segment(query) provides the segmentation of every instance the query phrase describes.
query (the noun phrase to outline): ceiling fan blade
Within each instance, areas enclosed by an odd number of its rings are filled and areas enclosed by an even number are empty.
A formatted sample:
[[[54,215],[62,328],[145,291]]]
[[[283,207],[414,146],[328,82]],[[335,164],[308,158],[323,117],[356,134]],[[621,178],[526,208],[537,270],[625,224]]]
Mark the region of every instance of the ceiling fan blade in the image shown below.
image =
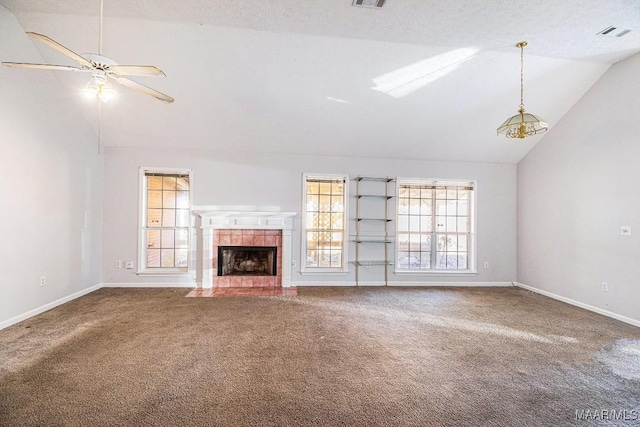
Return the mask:
[[[91,62],[74,52],[50,38],[46,36],[36,33],[30,32],[26,33],[31,37],[37,39],[44,43],[63,54],[73,59],[83,65],[89,68],[94,68]]]
[[[136,65],[115,65],[108,68],[112,71],[116,74],[119,75],[147,76],[166,76],[163,71],[154,66]]]
[[[109,75],[109,77],[116,81],[118,83],[129,88],[145,93],[165,102],[170,103],[174,102],[174,98],[173,98],[154,89],[148,87],[126,78]]]
[[[41,69],[52,70],[75,71],[89,71],[91,70],[86,70],[76,67],[69,66],[63,65],[43,64],[25,63],[3,62],[2,64],[9,67],[22,68]]]

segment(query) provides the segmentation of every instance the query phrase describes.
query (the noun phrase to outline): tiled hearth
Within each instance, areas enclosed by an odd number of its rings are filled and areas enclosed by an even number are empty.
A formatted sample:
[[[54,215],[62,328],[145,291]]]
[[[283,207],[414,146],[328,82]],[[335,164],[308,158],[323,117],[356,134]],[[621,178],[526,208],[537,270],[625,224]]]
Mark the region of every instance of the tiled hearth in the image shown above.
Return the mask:
[[[188,293],[185,297],[266,297],[284,297],[297,296],[297,287],[291,287],[286,288],[280,287],[257,288],[256,287],[234,288],[228,287],[230,288],[215,288],[195,289]]]
[[[213,282],[213,288],[273,288],[282,286],[282,230],[248,229],[218,229],[214,231],[213,242],[213,269],[214,273]],[[218,246],[273,247],[277,247],[277,272],[275,276],[257,276],[247,275],[237,276],[233,275],[219,276],[216,274],[218,267]]]

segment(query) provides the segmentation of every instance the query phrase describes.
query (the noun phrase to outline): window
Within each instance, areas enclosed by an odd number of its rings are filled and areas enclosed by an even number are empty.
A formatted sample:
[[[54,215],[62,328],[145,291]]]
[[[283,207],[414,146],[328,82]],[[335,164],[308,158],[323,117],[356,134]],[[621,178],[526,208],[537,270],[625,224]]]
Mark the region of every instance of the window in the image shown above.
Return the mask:
[[[318,271],[333,272],[346,271],[346,210],[347,176],[318,176],[304,175],[304,198],[305,202],[304,209],[305,214],[304,221],[303,248],[304,260],[303,271]]]
[[[474,182],[433,182],[400,181],[398,188],[397,233],[397,271],[470,271],[475,270],[473,235],[474,220],[473,218]]]
[[[141,170],[142,195],[141,212],[141,251],[139,265],[142,272],[160,273],[175,272],[186,272],[188,268],[189,248],[190,212],[190,171],[161,171]]]

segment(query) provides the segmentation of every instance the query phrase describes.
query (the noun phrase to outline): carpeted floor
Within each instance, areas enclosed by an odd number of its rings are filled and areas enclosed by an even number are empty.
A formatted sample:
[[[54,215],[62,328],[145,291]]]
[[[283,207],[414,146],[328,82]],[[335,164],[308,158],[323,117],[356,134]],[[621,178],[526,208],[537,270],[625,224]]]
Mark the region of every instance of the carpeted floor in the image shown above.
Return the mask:
[[[189,289],[102,289],[0,332],[0,425],[5,426],[382,426],[488,426],[638,425],[640,406],[640,329],[516,288],[299,288],[297,297],[213,298],[184,298]]]

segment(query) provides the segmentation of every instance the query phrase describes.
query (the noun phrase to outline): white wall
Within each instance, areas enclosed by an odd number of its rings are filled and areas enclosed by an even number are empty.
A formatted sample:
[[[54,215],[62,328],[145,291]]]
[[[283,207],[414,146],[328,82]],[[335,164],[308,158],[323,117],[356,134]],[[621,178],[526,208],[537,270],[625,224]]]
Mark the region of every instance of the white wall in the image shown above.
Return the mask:
[[[72,295],[84,292],[100,283],[102,250],[102,160],[97,154],[97,143],[95,135],[69,99],[71,95],[62,89],[52,72],[14,69],[0,66],[0,141],[2,145],[0,191],[0,260],[0,329],[52,305]],[[7,10],[0,5],[0,58],[5,61],[41,62],[41,58],[21,27]],[[40,287],[40,276],[46,276],[46,286]]]
[[[209,205],[277,206],[284,211],[302,212],[302,176],[303,172],[318,173],[381,176],[390,176],[478,180],[477,201],[477,232],[479,269],[477,275],[397,276],[391,274],[390,280],[394,282],[513,282],[516,276],[516,165],[476,163],[435,162],[342,157],[329,157],[202,150],[156,149],[116,147],[108,147],[105,152],[104,267],[103,283],[138,285],[177,283],[192,284],[194,279],[169,277],[138,277],[134,271],[115,267],[115,260],[136,260],[138,215],[139,166],[193,169],[193,205]],[[328,283],[353,283],[353,267],[348,275],[315,276],[301,275],[294,269],[293,284],[321,282]],[[293,257],[300,266],[300,217],[297,217],[293,236]],[[489,269],[483,269],[485,260],[489,262]]]
[[[640,53],[613,66],[548,134],[518,165],[518,281],[536,289],[624,317],[640,321],[640,155]],[[633,236],[621,236],[620,226],[633,226]],[[609,292],[602,292],[602,282],[608,283]]]

